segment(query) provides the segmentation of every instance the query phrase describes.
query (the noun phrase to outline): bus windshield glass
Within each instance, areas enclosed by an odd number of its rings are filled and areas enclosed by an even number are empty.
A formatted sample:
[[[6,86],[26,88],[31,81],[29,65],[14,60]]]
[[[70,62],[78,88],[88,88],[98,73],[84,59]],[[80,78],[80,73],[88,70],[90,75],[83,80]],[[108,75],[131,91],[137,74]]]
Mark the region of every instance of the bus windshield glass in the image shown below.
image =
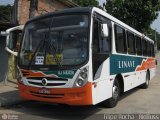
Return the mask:
[[[88,51],[88,45],[89,31],[88,33],[89,23],[88,16],[86,15],[66,15],[62,16],[55,16],[44,18],[37,20],[35,20],[27,24],[25,28],[24,33],[22,45],[20,52],[20,55],[19,60],[21,65],[49,65],[47,66],[55,65],[55,66],[59,65],[63,66],[67,65],[78,65],[82,64],[87,61]]]

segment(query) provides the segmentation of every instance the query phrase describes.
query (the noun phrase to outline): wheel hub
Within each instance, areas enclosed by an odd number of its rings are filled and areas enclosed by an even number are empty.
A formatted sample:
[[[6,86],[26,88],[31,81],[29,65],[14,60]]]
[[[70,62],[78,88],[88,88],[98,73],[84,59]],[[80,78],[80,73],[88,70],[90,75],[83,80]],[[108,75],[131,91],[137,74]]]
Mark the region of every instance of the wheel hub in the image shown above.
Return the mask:
[[[113,99],[117,99],[117,98],[119,95],[119,91],[117,86],[113,86]]]

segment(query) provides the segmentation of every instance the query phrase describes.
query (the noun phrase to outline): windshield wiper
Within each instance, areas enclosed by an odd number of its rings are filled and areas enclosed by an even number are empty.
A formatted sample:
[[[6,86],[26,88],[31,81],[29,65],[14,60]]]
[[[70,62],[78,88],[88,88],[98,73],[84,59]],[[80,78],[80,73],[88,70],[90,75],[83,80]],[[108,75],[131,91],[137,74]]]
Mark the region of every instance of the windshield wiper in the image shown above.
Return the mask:
[[[49,34],[49,36],[50,36],[51,26],[49,28],[49,32],[45,34],[45,38],[41,40],[34,53],[33,54],[33,55],[30,61],[29,62],[28,67],[30,67],[32,63],[35,58],[36,54],[37,53],[39,48],[43,45],[44,45],[43,49],[45,50],[45,57],[46,55],[46,50],[48,46],[47,46],[46,42],[47,42],[46,38],[47,40],[47,34]],[[55,59],[56,64],[61,67],[62,67],[61,61],[59,61],[59,60],[56,54],[57,54],[56,49],[53,44],[51,47],[51,45],[48,47],[52,48],[53,48],[54,52],[55,53],[51,53]],[[51,42],[51,37],[50,37],[49,37],[48,41]],[[48,52],[52,51],[51,48]]]
[[[55,59],[55,63],[56,62],[58,66],[62,67],[61,60],[60,62],[57,56],[57,52],[55,51],[57,51],[55,47],[53,47],[55,46],[50,44],[50,46],[48,47],[53,48],[54,52],[53,54],[51,49],[51,52],[52,54]],[[53,16],[51,23],[49,27],[49,40],[47,41],[51,42],[51,29],[54,19],[54,18]]]
[[[46,44],[46,43],[43,43],[46,42],[46,36],[45,38],[41,40],[34,53],[33,54],[33,55],[28,65],[30,67],[32,63],[35,58],[36,54],[37,53],[39,48],[44,44],[45,44],[45,45],[46,46],[42,48],[45,48],[45,52],[47,47],[48,47]],[[53,52],[52,54],[55,59],[55,61],[57,64],[58,65],[61,67],[62,67],[61,63],[58,59],[57,54],[56,56],[57,52],[56,54],[56,48],[53,46],[52,46],[54,50],[54,54]],[[45,41],[43,41],[43,40],[44,40]],[[51,46],[50,45],[50,47],[51,47]],[[52,50],[51,49],[51,51],[52,51]]]
[[[36,49],[35,52],[34,52],[32,57],[30,61],[29,62],[28,67],[30,67],[34,59],[36,54],[38,51],[38,50],[41,46],[42,44],[43,46],[44,41],[43,40],[45,39],[42,39]]]
[[[57,51],[56,53],[57,50],[54,45],[49,44],[49,48],[48,52],[52,54],[53,56],[54,59],[55,57],[55,62],[56,62],[58,66],[62,67],[61,60],[60,61],[57,55]],[[49,42],[51,42],[50,38],[51,39],[49,36]]]
[[[52,54],[55,59],[55,61],[59,67],[62,67],[61,61],[59,59],[57,55],[56,48],[54,53],[52,53]],[[54,46],[54,48],[55,48],[55,47]]]

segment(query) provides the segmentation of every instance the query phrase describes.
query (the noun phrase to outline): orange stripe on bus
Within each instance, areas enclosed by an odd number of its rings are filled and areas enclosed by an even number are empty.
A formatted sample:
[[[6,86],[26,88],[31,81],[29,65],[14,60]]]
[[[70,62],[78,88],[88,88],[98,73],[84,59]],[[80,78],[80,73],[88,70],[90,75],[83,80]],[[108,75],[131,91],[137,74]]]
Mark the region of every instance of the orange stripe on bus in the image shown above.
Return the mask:
[[[155,59],[153,58],[148,58],[148,59],[143,61],[141,65],[136,68],[136,71],[146,70],[147,69],[154,68],[156,66],[155,63]]]

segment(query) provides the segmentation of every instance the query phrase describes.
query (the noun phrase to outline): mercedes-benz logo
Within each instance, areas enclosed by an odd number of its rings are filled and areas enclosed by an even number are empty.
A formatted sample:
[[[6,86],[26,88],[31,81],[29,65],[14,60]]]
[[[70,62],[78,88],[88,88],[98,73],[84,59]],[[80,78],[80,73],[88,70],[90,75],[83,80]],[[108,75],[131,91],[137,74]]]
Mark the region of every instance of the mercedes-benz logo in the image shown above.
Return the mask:
[[[44,78],[42,80],[42,85],[45,86],[47,85],[47,80],[48,79]]]

